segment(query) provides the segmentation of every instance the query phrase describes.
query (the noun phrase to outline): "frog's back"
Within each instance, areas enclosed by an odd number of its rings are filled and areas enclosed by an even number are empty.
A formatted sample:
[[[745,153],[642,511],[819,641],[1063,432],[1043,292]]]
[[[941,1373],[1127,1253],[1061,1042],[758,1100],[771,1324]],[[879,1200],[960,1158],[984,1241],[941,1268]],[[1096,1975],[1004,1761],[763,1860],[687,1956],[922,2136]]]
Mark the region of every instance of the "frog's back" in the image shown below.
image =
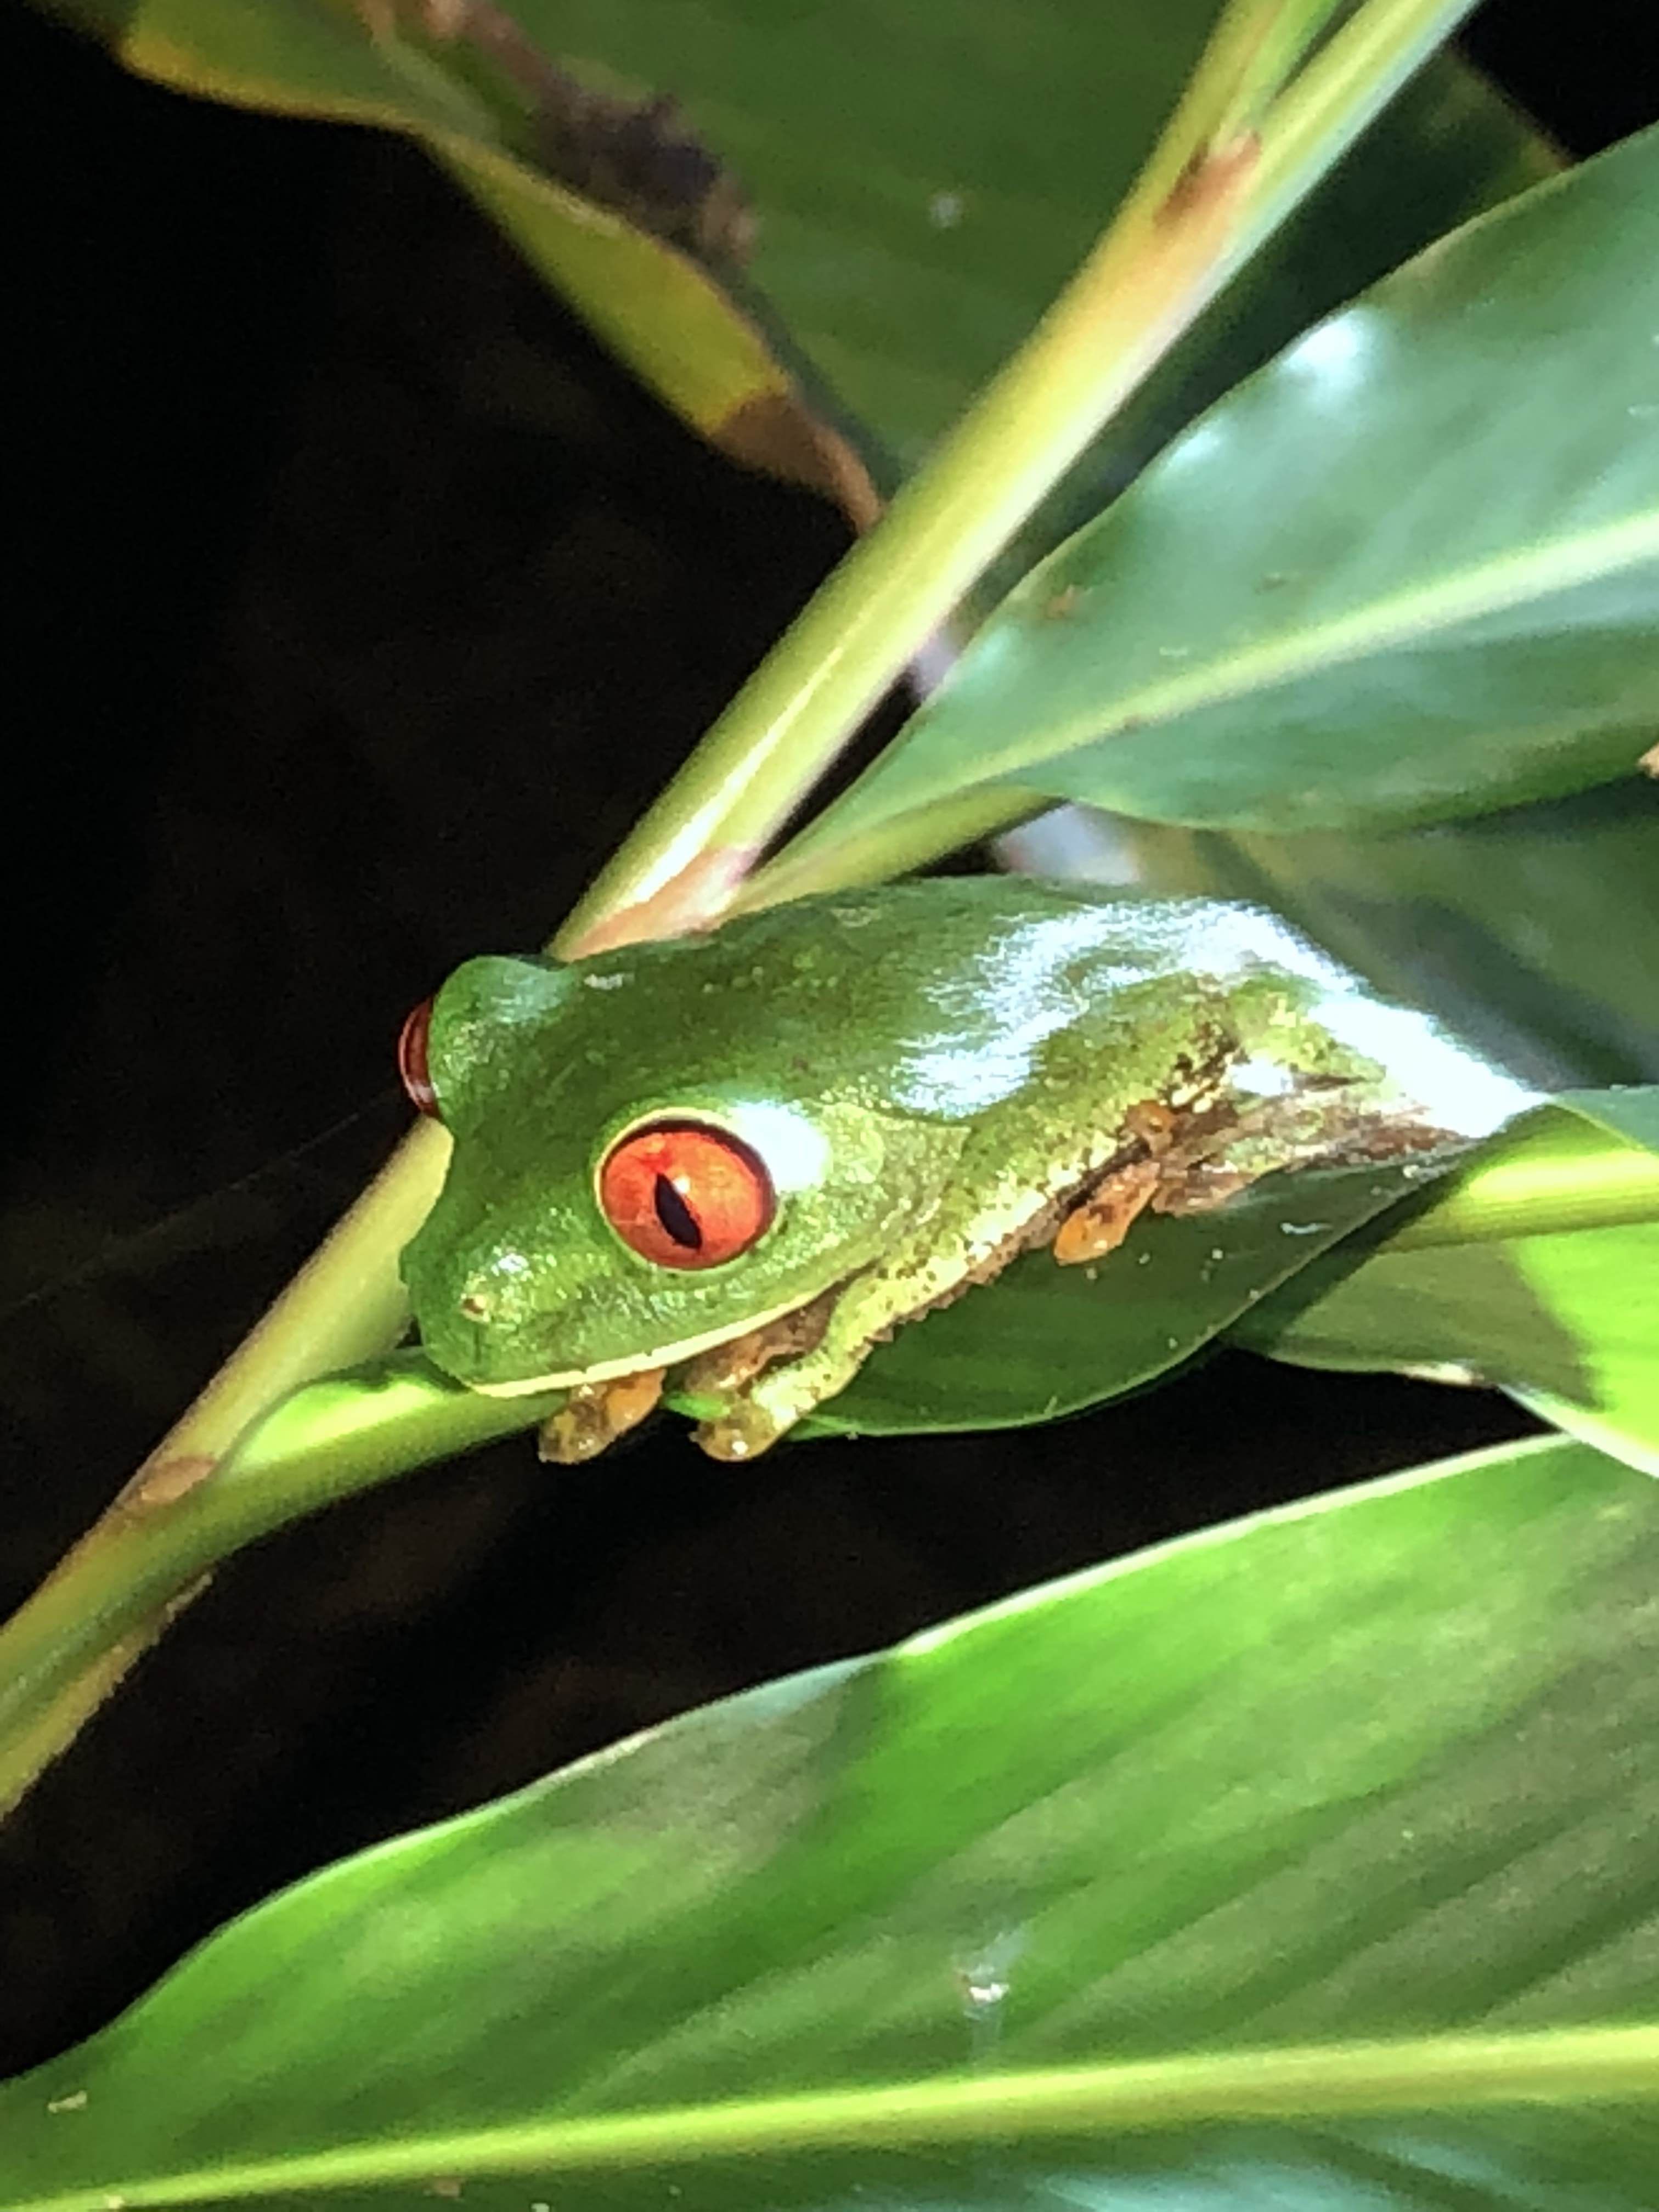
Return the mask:
[[[833,894],[735,919],[703,938],[627,949],[579,964],[584,978],[599,986],[659,969],[681,1014],[672,1048],[682,1078],[714,1081],[741,1058],[762,1024],[771,1057],[786,1059],[803,1091],[848,1091],[903,1111],[949,1120],[978,1114],[1027,1083],[1038,1065],[1103,1050],[1179,1018],[1195,999],[1270,969],[1328,988],[1342,973],[1267,914],[1211,901],[1108,897],[1035,878],[991,876],[930,879]]]
[[[890,1005],[896,1028],[908,1030],[927,1010],[953,1017],[966,1008],[994,1006],[1015,1023],[1060,993],[1075,1016],[1077,988],[1086,986],[1090,998],[1160,981],[1209,981],[1224,988],[1268,969],[1328,989],[1352,979],[1275,916],[1247,905],[1203,899],[1109,896],[1039,878],[990,875],[893,884],[805,901],[728,923],[704,942],[722,950],[740,985],[746,962],[781,955],[807,983],[821,962],[825,976],[859,983],[859,1007],[865,1018]]]
[[[1126,981],[1203,974],[1224,983],[1271,966],[1328,986],[1344,972],[1271,913],[1245,905],[1206,899],[1110,896],[1082,887],[1027,877],[988,875],[896,883],[808,899],[728,922],[703,942],[725,950],[732,966],[777,946],[796,954],[804,937],[836,948],[842,961],[867,973],[877,969],[884,983],[919,979],[927,995],[952,988],[951,969],[1006,992],[1049,977],[1120,975]]]

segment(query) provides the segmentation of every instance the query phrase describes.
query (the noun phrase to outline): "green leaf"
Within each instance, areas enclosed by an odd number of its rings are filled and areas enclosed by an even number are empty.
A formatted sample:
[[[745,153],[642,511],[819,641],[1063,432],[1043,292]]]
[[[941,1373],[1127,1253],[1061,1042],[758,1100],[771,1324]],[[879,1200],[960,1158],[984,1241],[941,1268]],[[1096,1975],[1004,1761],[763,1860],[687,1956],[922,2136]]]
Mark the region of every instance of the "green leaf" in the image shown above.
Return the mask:
[[[751,193],[757,220],[752,280],[814,374],[888,455],[890,473],[906,474],[1016,347],[1089,249],[1153,143],[1217,18],[1216,0],[1001,0],[964,18],[945,0],[894,9],[878,0],[848,0],[834,10],[725,0],[691,11],[666,0],[526,0],[520,15],[553,48],[679,93]],[[1542,141],[1476,76],[1449,58],[1431,65],[1190,344],[1156,409],[1164,424],[1183,420],[1304,325],[1454,222],[1534,182],[1553,163]],[[1100,471],[1122,482],[1123,447]]]
[[[1565,1098],[1538,1126],[1498,1142],[1427,1215],[1363,1249],[1327,1255],[1248,1316],[1232,1333],[1238,1341],[1298,1364],[1349,1370],[1399,1369],[1501,1384],[1542,1415],[1650,1474],[1659,1474],[1659,1088]],[[1526,1233],[1546,1184],[1565,1198],[1546,1233]]]
[[[180,89],[258,108],[403,130],[423,144],[515,241],[540,275],[574,306],[605,342],[698,431],[738,456],[826,491],[861,522],[872,519],[877,501],[864,465],[837,429],[811,407],[750,311],[685,240],[653,232],[648,216],[602,204],[572,187],[540,157],[532,101],[493,55],[420,37],[414,10],[364,1],[361,17],[323,0],[257,0],[229,10],[209,0],[142,0],[126,11],[113,49],[134,71]],[[576,95],[611,93],[559,70],[556,44],[542,58]],[[648,82],[614,109],[646,106],[653,88]],[[684,212],[671,204],[662,213],[671,232]],[[702,147],[696,155],[718,174],[719,161]],[[106,11],[93,0],[87,11],[100,21]],[[500,12],[494,22],[510,28],[515,18]]]
[[[1060,1267],[1045,1250],[1024,1255],[994,1282],[909,1327],[876,1349],[849,1387],[815,1413],[806,1433],[895,1434],[1015,1426],[1055,1418],[1128,1394],[1183,1364],[1254,1304],[1346,1237],[1422,1185],[1426,1166],[1421,1161],[1338,1170],[1303,1170],[1270,1176],[1212,1214],[1142,1217],[1121,1249],[1089,1266]]]
[[[688,1716],[477,1814],[368,1851],[233,1923],[101,2037],[0,2091],[0,2189],[12,2211],[216,2201],[404,2203],[434,2193],[494,2212],[581,2208],[1096,2203],[1112,2211],[1305,2205],[1327,2212],[1646,2211],[1659,2161],[1659,2042],[1651,1974],[1652,1745],[1659,1730],[1659,1491],[1585,1447],[1556,1437],[1481,1455],[1250,1520],[1023,1596],[874,1658],[823,1669]]]
[[[422,36],[414,4],[330,8],[319,0],[258,0],[229,9],[206,0],[73,0],[131,67],[164,83],[251,106],[404,129],[426,145],[623,359],[694,427],[735,456],[824,489],[861,522],[873,512],[870,474],[890,484],[908,471],[1019,342],[1089,246],[1150,145],[1211,25],[1214,0],[1115,0],[1086,7],[1069,0],[980,9],[968,26],[948,4],[894,9],[862,0],[827,10],[719,0],[694,10],[662,0],[531,0],[492,14],[583,89],[635,106],[672,94],[706,153],[754,210],[755,240],[746,269],[652,233],[641,211],[603,206],[549,174],[529,96],[457,8],[453,40]],[[1479,77],[1446,58],[1431,64],[1188,343],[1127,423],[1096,449],[1076,481],[1090,510],[1181,422],[1321,313],[1454,222],[1532,181],[1553,165],[1545,143]],[[1045,547],[1072,524],[1057,519],[1037,533]]]
[[[1573,790],[1632,770],[1659,718],[1659,129],[1465,227],[1304,337],[1185,434],[1114,507],[1035,572],[981,632],[950,679],[813,834],[848,839],[971,787],[1043,793],[1168,821],[1268,831],[1430,821]]]
[[[879,1346],[849,1388],[816,1413],[808,1433],[890,1434],[1020,1425],[1069,1413],[1142,1388],[1221,1336],[1301,1364],[1358,1370],[1402,1370],[1504,1383],[1546,1417],[1650,1472],[1659,1471],[1659,1088],[1569,1094],[1480,1146],[1475,1159],[1275,1174],[1212,1213],[1139,1221],[1124,1249],[1089,1268],[1058,1268],[1046,1252],[1026,1255],[994,1282]]]
[[[1626,1140],[1630,1145],[1659,1153],[1659,1085],[1574,1093],[1559,1103]]]

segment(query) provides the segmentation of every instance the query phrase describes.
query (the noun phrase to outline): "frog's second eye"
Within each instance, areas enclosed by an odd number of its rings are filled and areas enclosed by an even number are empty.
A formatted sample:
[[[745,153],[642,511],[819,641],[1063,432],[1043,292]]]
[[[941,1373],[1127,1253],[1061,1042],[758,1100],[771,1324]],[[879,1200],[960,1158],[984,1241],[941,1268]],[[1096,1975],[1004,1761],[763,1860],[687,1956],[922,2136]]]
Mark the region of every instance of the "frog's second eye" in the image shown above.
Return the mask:
[[[413,1009],[405,1020],[398,1038],[397,1055],[399,1075],[409,1099],[422,1114],[436,1118],[439,1111],[435,1091],[430,1080],[428,1062],[428,1042],[434,1001],[428,998]]]
[[[757,1156],[735,1137],[705,1124],[682,1121],[655,1123],[629,1133],[608,1154],[599,1171],[597,1193],[605,1217],[623,1242],[641,1256],[665,1267],[684,1269],[708,1268],[732,1260],[753,1245],[771,1222],[775,1202],[770,1178]]]

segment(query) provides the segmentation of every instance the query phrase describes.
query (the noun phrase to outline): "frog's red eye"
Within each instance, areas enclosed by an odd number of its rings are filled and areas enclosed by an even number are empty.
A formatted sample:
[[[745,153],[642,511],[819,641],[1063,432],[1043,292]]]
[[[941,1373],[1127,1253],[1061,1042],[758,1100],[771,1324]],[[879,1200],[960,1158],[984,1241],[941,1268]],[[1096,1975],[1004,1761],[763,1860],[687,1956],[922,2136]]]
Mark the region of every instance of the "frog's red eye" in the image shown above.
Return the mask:
[[[736,1138],[702,1123],[665,1121],[635,1131],[618,1142],[605,1160],[599,1176],[599,1201],[606,1219],[629,1249],[660,1266],[683,1269],[708,1268],[731,1260],[750,1247],[767,1229],[775,1205],[770,1179],[757,1156]]]
[[[436,1095],[429,1077],[428,1064],[428,1041],[434,1001],[429,998],[413,1009],[405,1020],[398,1038],[397,1054],[399,1076],[410,1100],[422,1114],[436,1118],[439,1113]]]

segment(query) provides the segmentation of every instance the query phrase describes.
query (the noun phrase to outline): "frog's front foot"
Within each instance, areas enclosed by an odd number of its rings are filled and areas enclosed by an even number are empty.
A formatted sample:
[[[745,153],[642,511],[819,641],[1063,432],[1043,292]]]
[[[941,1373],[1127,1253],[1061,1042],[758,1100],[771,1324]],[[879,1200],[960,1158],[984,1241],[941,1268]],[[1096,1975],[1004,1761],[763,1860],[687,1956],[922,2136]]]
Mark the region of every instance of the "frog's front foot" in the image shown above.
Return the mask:
[[[1119,1248],[1140,1213],[1155,1200],[1162,1172],[1158,1160],[1147,1158],[1131,1162],[1103,1181],[1065,1217],[1053,1239],[1052,1250],[1056,1262],[1067,1266],[1094,1261]]]
[[[599,1455],[615,1440],[647,1418],[659,1401],[665,1370],[653,1368],[595,1383],[574,1385],[562,1405],[542,1424],[538,1432],[538,1455],[544,1462],[579,1465]]]
[[[702,1422],[696,1432],[696,1442],[710,1456],[732,1462],[752,1460],[769,1449],[793,1425],[847,1387],[870,1349],[873,1333],[865,1326],[855,1299],[843,1297],[823,1329],[819,1313],[803,1308],[803,1329],[823,1336],[811,1349],[781,1360],[732,1389],[705,1394]]]
[[[703,1416],[695,1433],[697,1444],[710,1456],[727,1462],[747,1462],[764,1452],[816,1406],[841,1389],[856,1370],[858,1357],[837,1356],[828,1347],[823,1346],[769,1367],[757,1375],[750,1370],[738,1383],[711,1389],[707,1371],[696,1377],[697,1362],[686,1372],[690,1409]]]
[[[1121,1246],[1137,1218],[1150,1204],[1156,1208],[1181,1121],[1176,1113],[1162,1101],[1148,1099],[1133,1103],[1124,1115],[1121,1133],[1127,1143],[1138,1149],[1100,1180],[1064,1217],[1052,1241],[1053,1257],[1061,1265],[1076,1265],[1100,1258]]]
[[[838,1285],[812,1301],[691,1359],[678,1376],[678,1389],[699,1408],[709,1407],[696,1432],[696,1441],[708,1455],[731,1462],[751,1460],[769,1447],[823,1392],[817,1384],[802,1381],[816,1371],[816,1360],[841,1294]]]

